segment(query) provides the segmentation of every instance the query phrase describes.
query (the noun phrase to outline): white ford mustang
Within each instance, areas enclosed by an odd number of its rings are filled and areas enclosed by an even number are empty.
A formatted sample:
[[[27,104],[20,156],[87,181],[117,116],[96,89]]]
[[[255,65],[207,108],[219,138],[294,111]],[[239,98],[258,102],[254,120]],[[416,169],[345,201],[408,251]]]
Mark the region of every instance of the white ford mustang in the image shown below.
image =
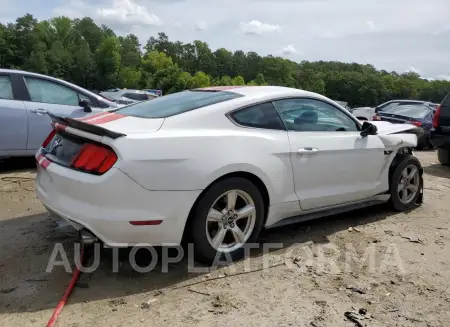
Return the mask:
[[[246,244],[256,241],[261,229],[307,220],[389,201],[395,210],[406,210],[421,202],[423,193],[422,168],[411,149],[416,146],[418,129],[415,125],[378,122],[361,124],[357,119],[336,103],[321,95],[291,88],[268,86],[246,87],[231,86],[189,90],[165,96],[149,101],[78,119],[64,118],[52,115],[54,129],[37,153],[38,171],[36,183],[38,196],[50,212],[65,219],[78,229],[88,230],[108,246],[159,245],[180,244],[185,237],[194,243],[196,259],[210,263],[219,255],[227,253],[236,259],[242,257]]]

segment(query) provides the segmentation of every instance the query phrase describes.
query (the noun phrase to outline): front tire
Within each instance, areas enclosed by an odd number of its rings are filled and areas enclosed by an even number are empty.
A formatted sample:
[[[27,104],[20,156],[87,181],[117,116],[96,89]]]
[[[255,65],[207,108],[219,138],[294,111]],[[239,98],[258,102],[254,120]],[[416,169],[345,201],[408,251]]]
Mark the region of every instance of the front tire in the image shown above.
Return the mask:
[[[442,148],[438,148],[437,153],[438,158],[439,162],[443,165],[449,166],[450,164],[450,151],[446,149]]]
[[[402,155],[396,162],[398,163],[393,169],[391,174],[390,187],[391,196],[390,203],[394,210],[399,211],[404,211],[413,208],[417,203],[423,187],[422,170],[421,164],[417,158],[411,155]]]
[[[194,244],[194,251],[195,259],[206,264],[211,264],[217,259],[221,260],[229,255],[233,261],[241,259],[245,253],[244,245],[256,241],[262,228],[265,215],[265,208],[263,198],[257,187],[250,181],[244,178],[232,177],[218,182],[208,189],[199,201],[194,212],[194,217],[191,223],[191,237]]]

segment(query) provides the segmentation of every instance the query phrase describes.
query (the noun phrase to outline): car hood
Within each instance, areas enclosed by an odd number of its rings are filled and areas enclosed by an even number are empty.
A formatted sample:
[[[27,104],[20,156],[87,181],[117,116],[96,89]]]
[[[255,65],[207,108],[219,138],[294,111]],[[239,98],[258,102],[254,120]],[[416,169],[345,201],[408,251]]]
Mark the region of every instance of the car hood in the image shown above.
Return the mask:
[[[416,134],[421,134],[423,131],[423,129],[414,125],[406,123],[404,124],[398,124],[392,123],[385,121],[370,121],[371,124],[376,126],[378,130],[378,135],[384,135],[401,133],[406,132]]]
[[[394,124],[389,122],[383,121],[371,121],[370,124],[377,126],[377,134],[387,148],[392,150],[403,147],[416,147],[418,138],[424,133],[424,130],[420,127],[410,124]]]

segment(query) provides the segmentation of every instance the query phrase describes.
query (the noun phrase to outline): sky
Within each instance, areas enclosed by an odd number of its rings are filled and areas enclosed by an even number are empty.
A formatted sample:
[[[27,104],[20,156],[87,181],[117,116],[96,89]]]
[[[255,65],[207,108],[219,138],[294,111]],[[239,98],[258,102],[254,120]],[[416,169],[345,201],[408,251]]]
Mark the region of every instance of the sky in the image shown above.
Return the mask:
[[[156,36],[158,32],[164,32],[174,41],[191,42],[195,40],[206,41],[213,50],[222,47],[232,50],[254,51],[262,55],[270,54],[287,58],[298,62],[302,61],[333,60],[347,62],[369,63],[380,69],[400,72],[413,71],[425,78],[450,79],[450,0],[220,0],[48,0],[44,1],[30,0],[0,0],[0,19],[2,23],[13,21],[19,16],[30,13],[40,20],[63,15],[73,18],[90,16],[98,23],[107,25],[120,35],[134,32],[144,45],[150,36]]]

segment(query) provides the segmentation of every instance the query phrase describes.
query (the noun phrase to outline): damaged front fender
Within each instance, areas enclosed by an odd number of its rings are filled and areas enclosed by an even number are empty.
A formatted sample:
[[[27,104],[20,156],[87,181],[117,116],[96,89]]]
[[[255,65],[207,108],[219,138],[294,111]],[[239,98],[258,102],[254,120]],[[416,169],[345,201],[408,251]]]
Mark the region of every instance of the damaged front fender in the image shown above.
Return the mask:
[[[385,146],[387,150],[394,151],[400,148],[415,148],[417,145],[418,139],[423,135],[424,131],[422,128],[411,124],[393,124],[388,122],[382,121],[371,121],[370,123],[377,127],[377,135],[381,140]]]

